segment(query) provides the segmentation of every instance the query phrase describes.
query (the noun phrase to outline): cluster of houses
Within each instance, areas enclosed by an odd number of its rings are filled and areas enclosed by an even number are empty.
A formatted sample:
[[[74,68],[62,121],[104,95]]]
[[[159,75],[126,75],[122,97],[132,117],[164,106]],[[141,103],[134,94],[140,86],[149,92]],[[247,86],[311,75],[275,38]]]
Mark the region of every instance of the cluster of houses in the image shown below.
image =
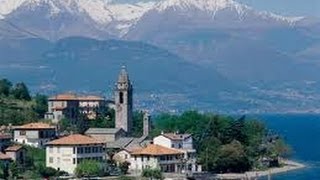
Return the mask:
[[[140,137],[132,137],[131,134],[133,121],[132,114],[132,109],[133,105],[132,98],[133,88],[126,69],[122,67],[115,89],[115,97],[114,101],[106,101],[102,98],[95,96],[80,96],[68,94],[57,95],[49,99],[48,111],[45,118],[52,120],[52,125],[40,122],[27,124],[21,126],[13,127],[13,137],[0,136],[1,141],[0,146],[3,152],[0,156],[0,160],[10,157],[10,161],[23,161],[25,154],[22,144],[29,145],[38,148],[45,148],[46,152],[46,166],[50,167],[73,174],[77,165],[83,161],[88,159],[103,162],[107,160],[112,160],[119,164],[126,162],[129,164],[129,173],[140,173],[147,168],[160,168],[163,172],[178,173],[201,172],[201,165],[197,164],[196,157],[196,151],[193,147],[192,134],[181,134],[177,132],[167,133],[162,133],[150,140],[149,133],[151,126],[151,116],[145,111],[143,121],[143,135]],[[83,134],[60,135],[59,128],[53,124],[58,122],[63,118],[68,118],[75,122],[80,114],[87,116],[88,120],[93,119],[97,116],[97,109],[104,106],[109,106],[115,108],[115,128],[90,128]],[[12,139],[17,145],[12,146],[7,146]]]

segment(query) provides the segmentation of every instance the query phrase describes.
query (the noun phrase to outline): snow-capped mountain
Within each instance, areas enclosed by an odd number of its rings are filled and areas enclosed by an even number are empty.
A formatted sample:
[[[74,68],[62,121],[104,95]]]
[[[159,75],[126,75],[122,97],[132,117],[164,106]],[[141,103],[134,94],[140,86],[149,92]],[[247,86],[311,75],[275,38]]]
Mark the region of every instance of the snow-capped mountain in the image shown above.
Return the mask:
[[[153,29],[159,26],[166,29],[175,28],[176,25],[188,27],[194,26],[201,27],[246,27],[251,26],[292,25],[304,18],[302,17],[284,17],[272,13],[256,11],[250,7],[239,3],[233,0],[164,0],[157,2],[153,2],[129,4],[120,4],[115,1],[105,0],[0,0],[0,19],[4,19],[16,25],[20,28],[33,32],[49,39],[61,38],[68,36],[87,36],[102,39],[113,37],[126,37],[131,36],[132,32],[140,31],[142,26],[143,33],[149,29]],[[45,37],[47,33],[49,37]]]
[[[27,29],[48,39],[62,38],[68,36],[87,36],[102,39],[113,37],[118,37],[128,32],[130,27],[134,25],[144,13],[152,7],[154,3],[119,4],[114,4],[105,0],[22,0],[0,0],[0,19],[4,19],[24,29]],[[49,37],[46,37],[45,33],[49,33]]]
[[[20,6],[25,0],[0,0],[0,19],[6,18],[4,17],[9,14]]]
[[[263,11],[264,12],[259,12],[246,5],[237,2],[233,0],[164,0],[156,4],[154,9],[161,12],[171,10],[178,11],[191,12],[196,10],[208,13],[214,19],[215,15],[221,11],[226,10],[234,11],[238,16],[239,19],[243,19],[246,15],[251,13],[254,12],[256,16],[260,16],[266,19],[271,18],[281,21],[285,21],[289,23],[293,23],[302,19],[304,17],[286,17]]]

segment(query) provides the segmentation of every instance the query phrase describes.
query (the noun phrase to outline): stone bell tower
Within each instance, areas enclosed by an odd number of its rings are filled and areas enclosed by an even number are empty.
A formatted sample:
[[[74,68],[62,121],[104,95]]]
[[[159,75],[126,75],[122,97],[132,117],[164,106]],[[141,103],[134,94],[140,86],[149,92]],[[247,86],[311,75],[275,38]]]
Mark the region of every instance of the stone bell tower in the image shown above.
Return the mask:
[[[143,135],[144,137],[148,137],[151,129],[151,117],[149,113],[147,112],[149,111],[144,111],[143,118]]]
[[[125,66],[123,66],[121,70],[118,78],[118,82],[116,83],[115,92],[115,127],[118,128],[122,128],[125,132],[130,133],[132,129],[132,116],[133,112],[132,111],[132,103],[133,105],[132,98],[133,89]]]

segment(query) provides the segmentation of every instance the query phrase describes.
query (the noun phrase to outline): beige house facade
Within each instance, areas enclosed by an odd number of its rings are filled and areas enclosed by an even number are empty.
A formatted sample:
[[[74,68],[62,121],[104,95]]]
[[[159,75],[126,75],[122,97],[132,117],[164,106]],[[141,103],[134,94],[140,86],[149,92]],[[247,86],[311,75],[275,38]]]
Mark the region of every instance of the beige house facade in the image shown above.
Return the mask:
[[[104,161],[105,159],[104,147],[104,143],[100,142],[93,138],[88,136],[77,134],[73,134],[50,142],[46,144],[46,166],[54,168],[61,171],[65,171],[73,175],[76,168],[83,160],[89,160]]]

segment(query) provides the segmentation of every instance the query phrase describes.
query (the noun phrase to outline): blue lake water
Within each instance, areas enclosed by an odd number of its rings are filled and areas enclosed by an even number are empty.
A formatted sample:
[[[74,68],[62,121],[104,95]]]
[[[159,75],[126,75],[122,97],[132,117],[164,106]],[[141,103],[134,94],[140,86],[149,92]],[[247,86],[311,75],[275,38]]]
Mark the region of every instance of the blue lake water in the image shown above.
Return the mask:
[[[294,179],[311,180],[320,180],[320,115],[257,115],[253,116],[264,120],[267,126],[271,129],[281,134],[288,143],[293,148],[292,159],[302,163],[308,166],[304,169],[295,171],[288,172],[281,174],[273,176],[272,179],[279,180],[290,180]]]

